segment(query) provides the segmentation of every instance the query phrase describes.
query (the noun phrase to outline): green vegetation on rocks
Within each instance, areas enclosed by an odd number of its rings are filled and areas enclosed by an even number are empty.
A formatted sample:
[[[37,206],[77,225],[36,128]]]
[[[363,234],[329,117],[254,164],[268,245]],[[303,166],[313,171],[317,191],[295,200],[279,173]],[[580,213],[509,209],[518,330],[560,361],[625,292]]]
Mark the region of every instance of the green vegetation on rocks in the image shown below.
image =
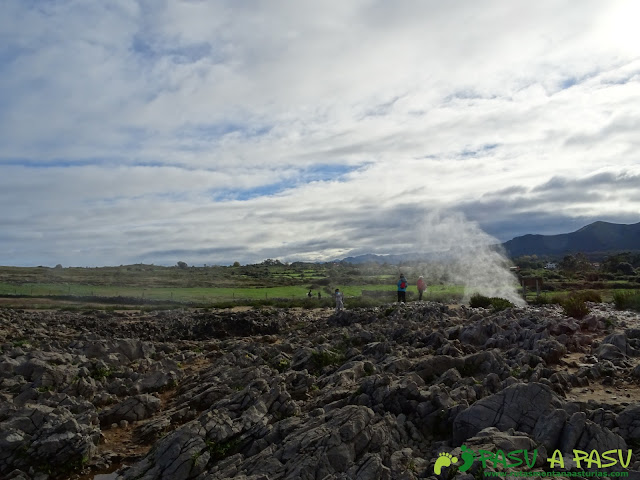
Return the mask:
[[[615,305],[618,310],[631,310],[640,311],[640,290],[636,291],[623,291],[614,293],[613,300]]]
[[[470,298],[470,306],[473,308],[493,308],[494,311],[498,312],[514,306],[511,302],[505,299],[498,297],[487,297],[477,293]]]

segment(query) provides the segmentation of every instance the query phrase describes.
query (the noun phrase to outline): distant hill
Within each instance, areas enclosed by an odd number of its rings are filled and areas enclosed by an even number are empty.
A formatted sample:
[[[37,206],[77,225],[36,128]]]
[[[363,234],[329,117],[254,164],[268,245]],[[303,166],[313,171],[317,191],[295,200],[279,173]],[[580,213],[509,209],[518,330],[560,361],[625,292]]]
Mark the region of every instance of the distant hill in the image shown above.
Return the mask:
[[[516,257],[524,255],[561,255],[569,253],[611,252],[623,250],[627,251],[640,250],[640,223],[625,225],[598,221],[571,233],[552,235],[540,235],[530,234],[517,237],[502,244],[510,257]]]
[[[525,255],[537,255],[560,256],[570,253],[611,253],[619,251],[640,251],[640,223],[627,225],[598,221],[571,233],[552,235],[529,234],[517,237],[502,244],[508,255],[513,258]],[[397,265],[404,262],[442,260],[447,257],[448,252],[438,252],[436,253],[415,253],[384,255],[368,254],[349,257],[335,261],[355,264],[370,263]]]

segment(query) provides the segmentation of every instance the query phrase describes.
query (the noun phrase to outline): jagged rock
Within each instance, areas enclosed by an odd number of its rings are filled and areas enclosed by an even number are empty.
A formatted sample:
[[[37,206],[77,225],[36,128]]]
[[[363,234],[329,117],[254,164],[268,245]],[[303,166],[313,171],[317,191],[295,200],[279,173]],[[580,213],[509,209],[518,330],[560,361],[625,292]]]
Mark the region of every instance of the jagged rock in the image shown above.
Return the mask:
[[[604,383],[626,388],[634,376],[631,361],[640,341],[639,315],[615,311],[619,330],[600,342],[605,320],[613,317],[612,305],[591,305],[593,318],[578,322],[563,315],[557,306],[526,307],[497,312],[424,303],[349,310],[345,312],[267,309],[242,312],[24,312],[0,310],[0,457],[3,479],[9,475],[35,480],[36,471],[16,460],[15,451],[33,446],[33,454],[42,460],[60,445],[72,468],[52,464],[51,477],[66,477],[82,468],[72,458],[83,446],[95,472],[116,462],[126,464],[121,473],[127,478],[270,479],[318,478],[335,479],[400,479],[433,478],[433,467],[440,451],[451,451],[452,440],[498,450],[539,448],[540,457],[556,448],[602,449],[617,448],[637,441],[635,404],[625,408],[590,402],[565,402],[562,397],[579,397],[584,385],[600,389]],[[565,352],[584,352],[593,344],[592,354],[565,364]],[[100,456],[93,455],[101,424],[105,430]],[[473,470],[453,477],[463,480],[481,473]],[[638,465],[640,458],[634,452],[631,465]],[[579,369],[575,374],[566,371],[567,366]],[[118,443],[131,437],[132,444]]]
[[[601,426],[610,430],[617,428],[617,415],[613,412],[609,410],[605,410],[604,408],[599,408],[588,413],[588,419]],[[629,440],[626,437],[625,440]]]
[[[627,358],[625,354],[617,345],[607,343],[603,343],[598,346],[594,352],[594,353],[599,359],[606,360],[615,361]]]
[[[61,406],[54,408],[41,405],[30,405],[15,411],[5,420],[0,423],[0,474],[5,475],[17,468],[22,469],[33,467],[47,468],[54,470],[67,466],[79,467],[92,457],[96,450],[99,436],[99,429],[90,423],[90,418],[83,415],[74,415],[66,408]]]
[[[415,365],[416,372],[427,382],[431,381],[433,378],[441,375],[452,368],[464,371],[465,363],[463,359],[442,355],[444,356],[429,357]]]
[[[556,364],[567,352],[566,347],[556,340],[547,338],[536,341],[532,352],[542,358],[547,364]]]
[[[583,412],[575,412],[565,424],[559,443],[558,448],[565,453],[577,449],[587,451],[596,450],[601,451],[605,451],[617,449],[626,449],[627,445],[623,438],[606,428],[603,428],[586,419],[586,414]]]
[[[467,343],[478,346],[482,346],[494,335],[498,332],[499,328],[493,320],[489,318],[479,318],[475,316],[468,320],[473,323],[461,331],[459,335],[459,340],[464,343]]]
[[[630,442],[637,442],[640,438],[640,405],[631,405],[626,408],[617,416],[616,421],[619,428],[620,435],[626,440]]]
[[[488,427],[478,432],[475,436],[464,441],[466,446],[476,451],[482,450],[493,451],[501,450],[504,452],[510,452],[516,450],[526,450],[531,453],[538,447],[537,442],[524,432],[519,432],[513,429],[509,429],[502,431],[495,427]]]
[[[628,356],[640,356],[640,351],[632,345],[637,343],[634,339],[630,341],[625,333],[620,333],[618,334],[613,334],[609,335],[603,339],[600,346],[596,351],[596,356],[598,351],[602,348],[608,345],[612,345],[616,347],[623,355]]]
[[[591,313],[583,318],[580,322],[581,329],[589,331],[596,331],[599,329],[604,328],[604,318],[595,314]]]
[[[129,422],[134,422],[148,418],[154,413],[160,409],[161,402],[159,398],[146,394],[142,394],[128,398],[105,411],[100,413],[100,421],[101,425],[106,426],[125,420]]]
[[[540,417],[533,430],[530,434],[550,452],[556,449],[560,441],[566,423],[569,418],[569,415],[565,409],[556,408],[552,410]]]
[[[481,400],[460,413],[454,420],[453,431],[453,444],[459,445],[485,428],[494,426],[502,430],[512,428],[529,434],[533,432],[539,419],[549,414],[553,410],[562,407],[560,399],[546,386],[536,383],[512,385],[503,391]]]
[[[168,430],[171,425],[171,419],[167,417],[160,417],[141,424],[135,428],[133,435],[133,440],[139,444],[151,444],[157,440]]]
[[[135,382],[132,388],[136,391],[143,393],[158,392],[170,387],[176,386],[181,375],[173,371],[168,372],[158,371],[159,372],[154,372],[147,376]]]

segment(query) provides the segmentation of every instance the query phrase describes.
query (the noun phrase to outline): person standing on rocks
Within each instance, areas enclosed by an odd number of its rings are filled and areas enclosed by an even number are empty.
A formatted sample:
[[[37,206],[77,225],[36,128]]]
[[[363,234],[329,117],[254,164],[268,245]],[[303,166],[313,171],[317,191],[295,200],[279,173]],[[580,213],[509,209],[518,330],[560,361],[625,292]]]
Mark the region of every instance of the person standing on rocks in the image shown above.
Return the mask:
[[[419,296],[418,301],[422,301],[423,294],[427,287],[426,283],[423,278],[423,276],[419,276],[418,280],[417,281],[417,288]]]
[[[397,287],[398,301],[400,303],[405,303],[406,301],[406,291],[408,284],[406,277],[401,272],[400,277],[400,278],[397,283]]]
[[[343,300],[343,293],[338,290],[340,289],[336,288],[334,295],[335,298],[336,312],[337,313],[344,309]]]

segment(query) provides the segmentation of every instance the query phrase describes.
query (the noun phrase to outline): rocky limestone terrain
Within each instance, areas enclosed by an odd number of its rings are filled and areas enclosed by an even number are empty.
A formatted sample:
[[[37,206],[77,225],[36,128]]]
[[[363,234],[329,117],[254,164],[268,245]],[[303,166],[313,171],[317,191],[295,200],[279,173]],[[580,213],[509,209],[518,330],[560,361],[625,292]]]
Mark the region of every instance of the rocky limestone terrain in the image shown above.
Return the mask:
[[[546,471],[554,451],[564,453],[564,471],[626,471],[631,479],[640,477],[640,317],[637,313],[616,311],[609,304],[590,304],[592,312],[582,320],[565,317],[557,306],[512,308],[501,312],[426,302],[342,311],[268,309],[236,311],[76,312],[0,310],[0,478],[33,480],[58,479],[307,479],[351,479],[482,478],[483,472],[505,470],[504,465],[476,460],[468,470],[459,470],[465,449],[538,452],[531,464],[520,465],[518,471]],[[574,450],[623,451],[626,468],[577,465],[572,459]],[[451,459],[443,468],[441,458]]]

